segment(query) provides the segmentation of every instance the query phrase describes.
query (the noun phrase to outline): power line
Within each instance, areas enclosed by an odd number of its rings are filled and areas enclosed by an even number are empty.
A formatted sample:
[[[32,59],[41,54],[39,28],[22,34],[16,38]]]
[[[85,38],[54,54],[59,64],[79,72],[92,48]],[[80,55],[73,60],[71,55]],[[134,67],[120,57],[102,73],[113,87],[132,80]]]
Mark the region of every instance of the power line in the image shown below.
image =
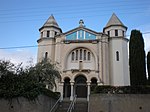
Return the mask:
[[[0,48],[1,49],[14,49],[23,48],[27,48],[38,47],[38,45],[34,45],[32,46],[20,46],[8,47],[4,47]]]
[[[123,3],[126,1],[123,1],[119,2],[97,2],[94,6],[89,3],[91,2],[81,3],[79,4],[82,6],[76,7],[68,7],[62,10],[63,9],[58,8],[58,11],[56,6],[52,8],[50,7],[45,7],[46,9],[50,9],[48,10],[43,10],[44,7],[40,8],[25,8],[26,9],[31,9],[29,10],[21,10],[17,9],[13,11],[17,11],[19,13],[15,13],[18,15],[14,15],[13,13],[10,13],[13,10],[6,10],[5,12],[9,11],[8,12],[8,13],[0,14],[1,19],[0,23],[15,22],[33,21],[38,20],[44,20],[42,19],[32,19],[32,18],[36,16],[47,15],[47,14],[49,15],[53,13],[53,14],[58,15],[63,15],[67,14],[67,17],[64,19],[68,18],[69,14],[72,14],[70,15],[69,19],[72,18],[79,18],[75,16],[73,15],[76,15],[81,17],[90,17],[103,16],[104,14],[100,15],[102,14],[93,13],[94,11],[96,12],[100,12],[98,11],[105,13],[103,12],[107,12],[107,13],[111,11],[111,12],[117,10],[120,8],[122,8],[118,10],[121,11],[123,12],[119,14],[124,14],[147,13],[143,9],[146,7],[144,6],[148,4],[144,2],[141,2],[145,4],[143,5],[142,6],[140,2],[140,7],[132,4],[139,4],[139,2],[131,2],[129,6],[129,4],[120,4],[118,3]],[[101,5],[104,3],[110,3],[106,5],[108,5],[111,6],[112,4],[116,6],[112,7],[108,7]],[[23,19],[21,20],[17,20],[15,19],[19,19],[19,17],[23,17]],[[24,17],[30,17],[31,19],[28,19]],[[85,13],[88,13],[88,15],[86,16]],[[0,12],[3,12],[3,10],[0,10]],[[8,20],[4,18],[9,18],[9,20]],[[38,13],[37,15],[35,12],[35,11]],[[83,16],[79,14],[84,14]],[[32,10],[32,9],[36,9],[36,10]],[[144,11],[140,11],[141,9]],[[85,5],[85,4],[89,4],[87,5]],[[38,11],[39,9],[41,10],[39,11]],[[130,10],[133,9],[135,10]],[[21,12],[24,11],[26,12]],[[31,12],[34,11],[33,13]],[[61,19],[63,19],[62,17]],[[113,9],[110,9],[111,8]],[[53,10],[50,10],[51,9]]]
[[[37,10],[42,9],[49,9],[56,8],[54,9],[59,8],[64,8],[74,6],[78,5],[76,6],[80,7],[84,7],[83,8],[87,6],[94,6],[94,7],[98,5],[101,5],[98,7],[102,7],[104,5],[109,5],[109,6],[113,5],[125,6],[129,6],[129,4],[126,5],[125,3],[129,3],[128,1],[124,1],[112,2],[111,1],[107,2],[101,2],[103,1],[97,2],[91,2],[93,3],[86,1],[87,2],[82,2],[75,4],[75,1],[74,4],[68,4],[70,5],[66,4],[64,4],[62,5],[59,0],[59,4],[54,5],[56,6],[52,5],[49,7],[48,6],[44,7],[33,7],[23,8],[19,9],[21,8],[7,9],[1,9],[0,12],[5,11],[3,12],[9,11],[7,12],[14,11],[23,11],[32,10],[39,9]],[[133,6],[138,5],[142,5],[140,4],[147,5],[149,3],[150,3],[149,1],[143,1],[145,2],[140,3],[142,2],[130,2],[130,5],[133,7]],[[90,5],[93,4],[95,5]],[[120,4],[121,2],[121,5]]]
[[[108,14],[104,13],[106,14],[98,14],[84,15],[78,15],[75,17],[76,16],[64,17],[58,17],[58,19],[65,19],[63,20],[74,18],[72,19],[76,18],[80,18],[83,17],[81,18],[85,17],[83,18],[89,17],[93,17],[102,16],[111,15],[107,13]],[[1,21],[0,23],[4,23],[15,22],[19,22],[32,21],[39,21],[44,20],[47,18],[44,18],[40,19],[26,19],[22,20],[24,19],[19,20],[15,20],[5,21]],[[143,13],[143,11],[139,12],[131,12],[127,13],[129,12],[119,13],[118,14],[122,15],[129,14],[127,15],[132,14],[136,14]]]
[[[5,15],[3,16],[7,15],[5,16],[9,15],[9,16],[13,14],[26,14],[24,13],[31,14],[32,12],[33,11],[34,11],[33,13],[37,12],[39,14],[42,10],[42,14],[43,12],[47,12],[51,11],[57,13],[62,13],[62,10],[62,9],[58,8],[58,10],[55,6],[55,10],[46,10],[40,9],[40,11],[36,10],[31,10],[30,9],[28,13],[28,10],[17,10],[17,13],[11,13],[11,11],[10,11],[7,13],[2,14],[2,13],[0,14],[1,16]],[[85,5],[81,7],[76,8],[78,7],[68,7],[64,9],[63,8],[63,12],[65,9],[67,12],[70,11],[68,12],[72,11],[70,12],[74,11],[78,11],[76,12],[80,11],[84,11],[93,10],[94,9],[95,10],[96,9],[101,10],[101,8],[103,12],[103,9],[106,10],[106,8],[105,6],[95,6],[91,8],[91,5],[87,6]],[[130,9],[143,9],[146,7],[140,4],[140,7],[134,6],[130,7],[129,5],[120,5],[116,7],[108,7],[107,10],[110,10],[108,11],[113,10],[117,10],[113,8],[118,8],[116,9],[121,8],[126,8],[127,10]],[[19,12],[21,11],[26,11],[24,12]],[[123,6],[127,6],[128,7],[123,7]],[[74,8],[76,9],[71,9]],[[112,8],[114,9],[109,9]]]
[[[150,32],[143,32],[145,33],[141,33],[144,34],[149,34]]]
[[[62,15],[67,14],[78,13],[76,14],[89,13],[89,11],[93,11],[91,12],[95,11],[99,12],[97,11],[102,11],[104,14],[104,12],[108,12],[113,10],[117,10],[119,8],[107,9],[102,9],[102,10],[99,8],[92,8],[94,9],[89,9],[75,10],[69,10],[65,12],[57,11],[59,12],[55,11],[54,14],[58,14],[56,15],[61,14]],[[24,17],[39,16],[49,14],[51,13],[48,11],[41,11],[43,12],[38,12],[38,14],[26,13],[28,14],[24,13],[21,13],[21,15],[16,15],[4,14],[6,15],[1,14],[0,17],[3,18],[11,18]],[[136,8],[130,7],[132,8],[124,9],[126,8],[120,9],[118,10],[121,11],[127,11],[133,9],[134,9],[133,12],[135,9],[139,9],[139,7]],[[143,9],[145,7],[140,7],[141,8]]]
[[[140,8],[138,5],[138,7],[135,5],[134,5],[131,7],[130,8],[131,4],[129,5],[125,5],[123,4],[119,5],[117,4],[117,7],[115,7],[116,8],[118,8],[116,9],[115,10],[114,7],[108,7],[107,6],[107,10],[106,7],[101,5],[99,6],[96,5],[98,4],[93,5],[95,6],[91,8],[91,4],[87,5],[83,5],[82,7],[67,7],[67,10],[66,8],[62,10],[62,9],[59,8],[61,7],[58,8],[59,10],[57,10],[57,7],[54,7],[55,10],[43,10],[43,8],[38,8],[35,9],[38,9],[38,10],[16,10],[18,13],[10,13],[12,10],[7,13],[2,14],[2,13],[0,14],[1,18],[7,18],[7,17],[11,19],[13,16],[14,18],[21,17],[25,17],[36,16],[40,16],[42,14],[43,16],[43,13],[50,14],[50,12],[56,14],[66,14],[79,13],[77,14],[81,13],[81,15],[84,11],[85,12],[89,13],[89,11],[102,11],[100,12],[108,11],[117,10],[119,8],[122,8],[118,10],[120,11],[121,10],[126,10],[128,11],[130,9],[142,9],[142,11],[145,7],[143,4],[142,6],[140,2]],[[35,11],[39,14],[37,14],[35,16]],[[108,5],[112,5],[110,2]],[[71,8],[75,8],[75,10],[74,10]],[[19,11],[25,11],[25,12],[21,12]],[[20,14],[16,16],[15,14]],[[48,8],[50,9],[52,8],[50,7]],[[112,8],[114,9],[110,9],[108,8]],[[26,11],[30,11],[28,12],[27,13]],[[146,4],[145,1],[144,4]],[[30,8],[28,9],[33,9],[31,8]],[[41,11],[38,11],[39,9],[41,9],[39,10]],[[114,4],[115,5],[116,5],[116,3]],[[31,12],[34,11],[33,13]],[[64,12],[61,11],[66,11]],[[47,8],[49,7],[45,7]],[[123,7],[124,6],[126,7]],[[131,10],[130,11],[131,13]]]
[[[24,46],[20,46],[6,47],[2,47],[0,48],[1,50],[4,49],[16,49],[20,48],[20,49],[24,48],[28,48],[41,47],[52,45],[55,45],[59,43],[54,43],[56,44],[50,44],[40,45],[36,45]],[[143,32],[145,33],[141,33],[144,34],[150,34],[150,32]],[[131,35],[127,35],[125,36],[129,36]],[[101,42],[103,42],[102,40]],[[62,44],[61,42],[60,44]]]

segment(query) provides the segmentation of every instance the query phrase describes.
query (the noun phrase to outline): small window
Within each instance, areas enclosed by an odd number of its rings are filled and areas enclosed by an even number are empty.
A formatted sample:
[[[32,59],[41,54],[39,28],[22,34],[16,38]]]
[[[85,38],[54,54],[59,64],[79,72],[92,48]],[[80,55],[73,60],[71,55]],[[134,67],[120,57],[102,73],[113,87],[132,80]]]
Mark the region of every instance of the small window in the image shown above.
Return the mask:
[[[41,37],[43,37],[43,32],[41,32]]]
[[[76,60],[78,60],[78,50],[76,50]]]
[[[88,60],[90,60],[91,56],[90,57],[90,52],[88,52],[88,58],[87,56]]]
[[[57,35],[57,32],[55,32],[55,35]]]
[[[72,53],[72,61],[74,61],[75,57],[75,53],[73,51]]]
[[[84,60],[86,60],[86,50],[84,50]]]
[[[76,53],[73,52],[72,51],[71,59],[73,62],[75,58],[74,55]]]
[[[125,32],[123,30],[122,32],[122,36],[125,36]]]
[[[118,36],[118,30],[115,30],[115,36]]]
[[[119,61],[119,53],[120,52],[116,51],[116,61]]]
[[[49,37],[50,31],[47,31],[47,37]]]
[[[108,36],[110,36],[110,31],[107,32]]]
[[[44,59],[47,60],[48,56],[48,52],[45,52],[45,54]]]
[[[80,49],[80,60],[82,60],[82,49]]]

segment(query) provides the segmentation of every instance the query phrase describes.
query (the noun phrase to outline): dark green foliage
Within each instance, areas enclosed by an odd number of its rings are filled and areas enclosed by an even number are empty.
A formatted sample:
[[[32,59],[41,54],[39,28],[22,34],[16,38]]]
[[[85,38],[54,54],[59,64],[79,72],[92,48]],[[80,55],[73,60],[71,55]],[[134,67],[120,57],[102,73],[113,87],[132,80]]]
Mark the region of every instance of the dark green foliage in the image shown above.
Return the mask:
[[[147,65],[148,77],[148,83],[150,86],[150,50],[147,55]]]
[[[25,69],[24,70],[21,66],[21,64],[17,66],[8,61],[0,61],[0,98],[4,98],[10,100],[13,98],[20,97],[24,97],[30,100],[34,100],[38,95],[43,94],[56,98],[58,97],[58,94],[56,94],[45,88],[45,81],[50,80],[52,79],[48,79],[54,76],[54,72],[52,72],[53,75],[52,76],[48,76],[52,74],[49,69],[53,69],[54,70],[56,74],[57,71],[56,77],[53,78],[53,80],[60,77],[59,74],[59,73],[56,69],[52,68],[46,68],[50,66],[54,66],[47,62],[45,63],[43,62],[39,63],[33,67],[29,67]],[[42,81],[39,80],[39,77],[41,77]],[[49,70],[48,73],[50,74],[47,74],[47,69]],[[44,65],[44,70],[39,68],[43,68]],[[38,69],[40,69],[41,70],[37,72]],[[50,84],[55,83],[54,81]],[[41,74],[44,76],[40,76],[40,74]],[[35,74],[35,73],[39,73],[39,74]],[[41,65],[42,63],[43,65],[43,66]],[[52,84],[54,85],[56,84]]]
[[[111,86],[97,86],[94,91],[94,93],[100,93],[107,94],[105,93],[116,94],[150,94],[150,87],[148,86],[121,86],[117,87]]]
[[[145,57],[144,42],[141,32],[137,30],[132,30],[131,33],[129,44],[129,59],[130,73],[130,77],[131,85],[146,85],[147,82],[146,73]]]
[[[34,80],[33,79],[30,75],[22,74],[24,75],[8,74],[6,75],[2,75],[2,77],[0,79],[0,96],[1,98],[10,99],[17,97],[18,97],[22,96],[31,100],[35,99],[40,93],[40,88],[44,87],[44,85],[40,84]]]
[[[57,69],[59,68],[55,67],[57,66],[49,63],[51,62],[47,61],[43,61],[41,62],[36,64],[35,66],[30,68],[29,73],[31,75],[35,76],[37,79],[39,83],[50,84],[48,85],[52,88],[57,86],[56,85],[55,81],[56,79],[60,79],[61,78],[60,75],[59,71]]]

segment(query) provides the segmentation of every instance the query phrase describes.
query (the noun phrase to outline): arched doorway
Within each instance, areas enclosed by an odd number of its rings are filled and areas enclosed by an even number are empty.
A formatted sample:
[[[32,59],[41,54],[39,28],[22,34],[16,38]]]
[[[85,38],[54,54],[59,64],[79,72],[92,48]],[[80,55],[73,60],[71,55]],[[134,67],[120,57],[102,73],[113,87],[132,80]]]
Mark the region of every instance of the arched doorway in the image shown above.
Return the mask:
[[[97,85],[97,79],[96,78],[92,78],[91,81],[91,89],[89,90],[93,91],[94,91],[94,90]]]
[[[71,93],[71,89],[70,80],[68,77],[64,79],[64,83],[63,92],[64,93],[63,96],[65,98],[70,97]]]
[[[86,77],[82,76],[84,75],[80,75],[76,77],[75,80],[75,89],[74,87],[75,91],[75,96],[76,94],[78,98],[86,98],[87,96],[87,86],[86,81],[87,81]]]

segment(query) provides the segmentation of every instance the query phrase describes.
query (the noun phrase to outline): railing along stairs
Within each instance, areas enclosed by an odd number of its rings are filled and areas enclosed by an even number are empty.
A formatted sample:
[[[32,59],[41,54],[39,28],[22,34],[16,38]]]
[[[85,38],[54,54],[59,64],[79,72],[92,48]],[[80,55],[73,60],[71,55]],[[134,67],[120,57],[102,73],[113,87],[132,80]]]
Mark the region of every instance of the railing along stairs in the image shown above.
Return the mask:
[[[71,111],[75,109],[74,108],[76,101],[76,94],[73,98],[73,100],[70,104],[69,108],[68,108],[67,112],[73,112]]]
[[[53,106],[49,112],[54,112],[58,104],[61,100],[61,95],[59,98]]]

